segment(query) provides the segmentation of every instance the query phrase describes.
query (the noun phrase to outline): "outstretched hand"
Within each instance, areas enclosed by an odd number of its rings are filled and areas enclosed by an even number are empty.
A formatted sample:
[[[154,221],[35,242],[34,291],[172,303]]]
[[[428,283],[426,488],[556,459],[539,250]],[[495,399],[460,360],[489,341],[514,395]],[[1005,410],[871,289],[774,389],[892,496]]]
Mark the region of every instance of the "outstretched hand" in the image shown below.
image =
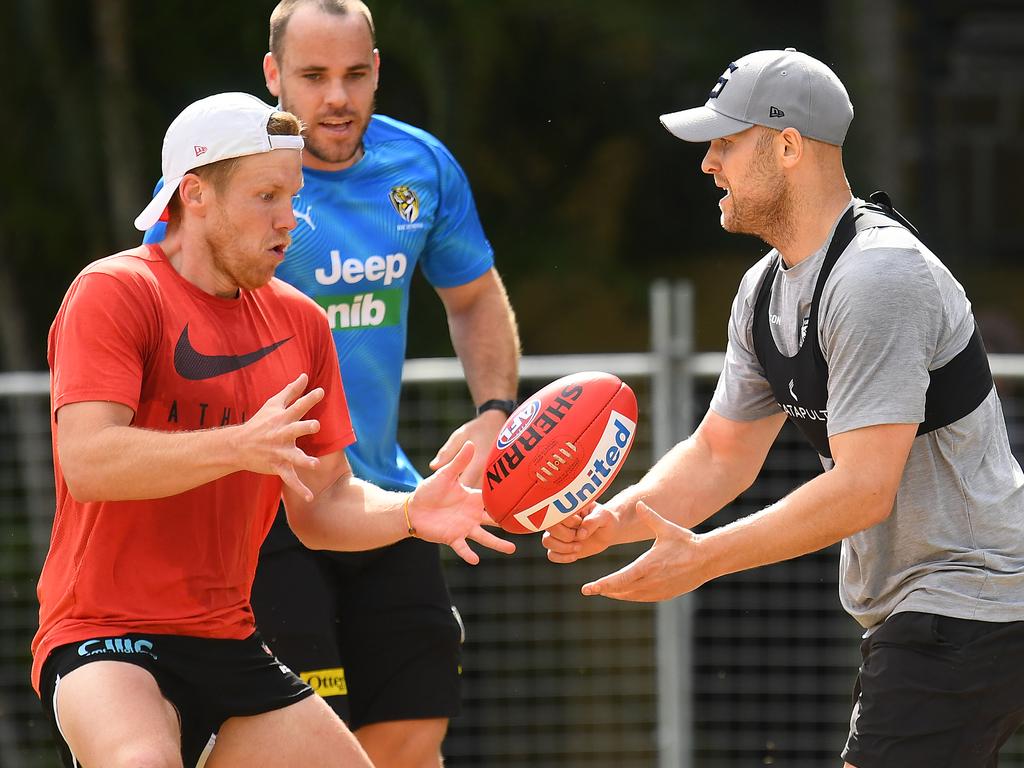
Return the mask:
[[[242,466],[253,472],[278,475],[286,485],[308,502],[313,500],[314,493],[299,479],[298,470],[312,470],[318,466],[319,460],[304,453],[296,444],[296,439],[319,432],[320,424],[316,419],[303,420],[304,415],[324,397],[324,390],[318,387],[303,395],[308,382],[308,375],[303,373],[278,393],[270,398],[241,428],[240,450],[243,456]]]
[[[515,545],[488,532],[481,526],[485,519],[481,491],[465,487],[459,477],[471,464],[474,453],[473,442],[465,442],[451,460],[423,482],[415,492],[408,508],[409,518],[418,535],[425,540],[448,545],[463,559],[470,564],[477,564],[481,558],[468,546],[468,539],[494,550],[507,554],[515,552]]]
[[[641,602],[652,602],[668,599],[692,591],[711,578],[700,550],[701,537],[689,530],[667,520],[641,501],[636,504],[637,517],[654,535],[655,541],[649,550],[625,567],[596,581],[585,584],[581,590],[584,595],[599,595],[616,599]]]

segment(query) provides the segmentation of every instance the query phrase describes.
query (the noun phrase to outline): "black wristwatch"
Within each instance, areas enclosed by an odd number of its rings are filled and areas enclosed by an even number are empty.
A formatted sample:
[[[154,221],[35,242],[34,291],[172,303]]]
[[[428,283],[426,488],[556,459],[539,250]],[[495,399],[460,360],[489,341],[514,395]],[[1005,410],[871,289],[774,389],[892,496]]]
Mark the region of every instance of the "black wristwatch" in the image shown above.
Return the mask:
[[[485,411],[492,410],[498,410],[503,412],[509,417],[515,409],[517,403],[513,400],[495,399],[490,399],[481,404],[476,407],[476,415],[480,417]]]

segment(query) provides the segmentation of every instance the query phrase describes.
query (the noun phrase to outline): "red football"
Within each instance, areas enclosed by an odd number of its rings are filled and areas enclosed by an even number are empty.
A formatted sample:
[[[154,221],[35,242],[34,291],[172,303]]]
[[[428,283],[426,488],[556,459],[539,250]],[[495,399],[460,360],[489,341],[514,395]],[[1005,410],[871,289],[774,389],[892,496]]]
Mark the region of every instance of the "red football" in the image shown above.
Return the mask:
[[[616,376],[600,372],[583,372],[560,378],[525,400],[506,422],[488,456],[482,490],[484,505],[492,519],[508,532],[527,533],[545,530],[600,496],[609,486],[621,467],[633,443],[636,431],[637,401],[633,391]]]

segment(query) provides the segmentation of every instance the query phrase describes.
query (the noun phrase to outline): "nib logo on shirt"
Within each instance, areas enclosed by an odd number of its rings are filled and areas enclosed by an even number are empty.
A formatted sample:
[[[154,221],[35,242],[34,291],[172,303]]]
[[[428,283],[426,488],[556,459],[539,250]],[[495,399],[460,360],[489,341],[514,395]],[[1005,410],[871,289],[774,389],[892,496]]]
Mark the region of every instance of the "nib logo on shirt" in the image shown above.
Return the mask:
[[[402,293],[401,289],[385,289],[361,294],[341,295],[327,295],[317,296],[315,300],[326,312],[329,324],[332,330],[341,330],[396,326],[399,322],[401,314]]]

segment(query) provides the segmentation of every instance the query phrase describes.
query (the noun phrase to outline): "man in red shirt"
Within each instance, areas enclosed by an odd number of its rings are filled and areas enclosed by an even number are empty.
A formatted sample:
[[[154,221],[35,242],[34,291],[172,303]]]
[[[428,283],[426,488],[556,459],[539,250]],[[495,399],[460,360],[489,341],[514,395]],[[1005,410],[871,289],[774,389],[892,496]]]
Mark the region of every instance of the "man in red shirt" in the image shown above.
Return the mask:
[[[165,186],[135,222],[147,230],[167,208],[168,234],[162,244],[138,247],[93,263],[73,281],[50,331],[49,344],[57,505],[50,550],[39,581],[40,628],[33,642],[33,682],[53,720],[65,765],[308,765],[369,766],[365,753],[331,709],[267,650],[256,631],[248,598],[260,548],[283,494],[292,528],[310,548],[352,550],[379,547],[413,535],[448,545],[471,564],[479,561],[466,539],[509,553],[514,547],[483,530],[481,497],[458,482],[473,453],[470,445],[412,494],[389,493],[352,477],[343,449],[354,441],[328,324],[318,305],[273,276],[296,225],[290,200],[302,185],[300,122],[251,96],[235,93],[212,96],[188,106],[169,127],[162,152]]]

